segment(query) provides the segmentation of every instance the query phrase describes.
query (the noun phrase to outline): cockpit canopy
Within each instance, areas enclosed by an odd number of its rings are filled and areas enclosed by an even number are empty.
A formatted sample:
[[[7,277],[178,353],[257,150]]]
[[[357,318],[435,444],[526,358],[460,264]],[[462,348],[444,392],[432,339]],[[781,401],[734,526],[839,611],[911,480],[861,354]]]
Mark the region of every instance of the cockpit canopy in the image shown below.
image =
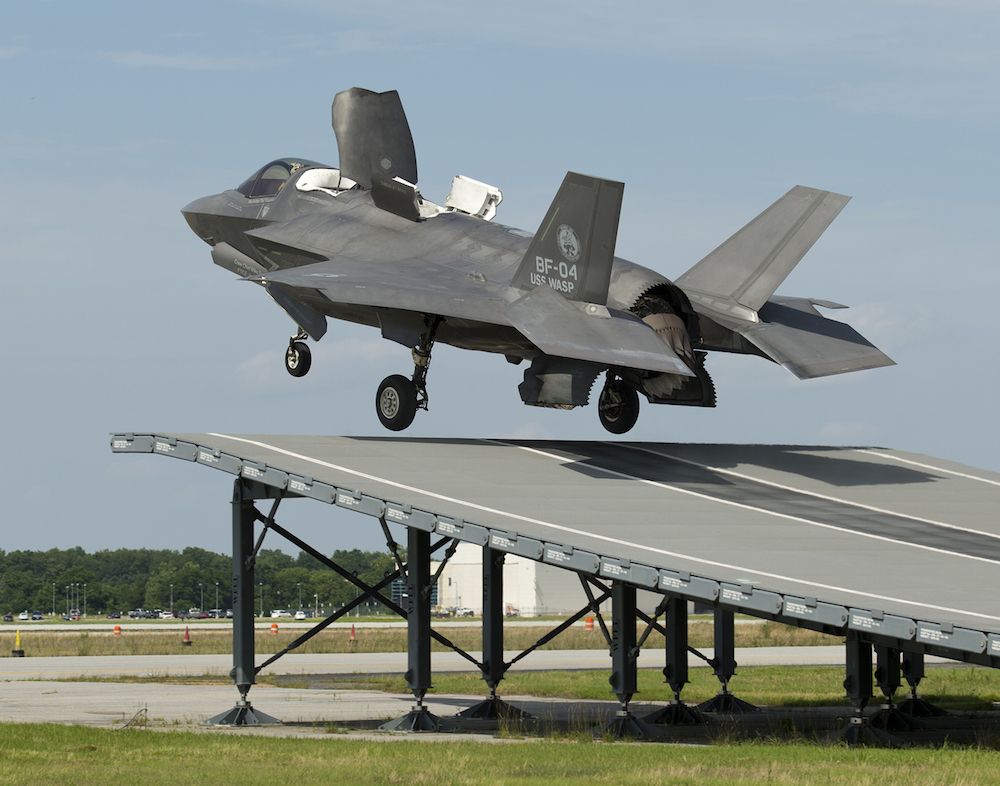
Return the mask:
[[[272,197],[278,194],[292,175],[302,169],[314,167],[326,167],[326,165],[306,159],[285,158],[269,162],[235,189],[246,198],[257,198]]]

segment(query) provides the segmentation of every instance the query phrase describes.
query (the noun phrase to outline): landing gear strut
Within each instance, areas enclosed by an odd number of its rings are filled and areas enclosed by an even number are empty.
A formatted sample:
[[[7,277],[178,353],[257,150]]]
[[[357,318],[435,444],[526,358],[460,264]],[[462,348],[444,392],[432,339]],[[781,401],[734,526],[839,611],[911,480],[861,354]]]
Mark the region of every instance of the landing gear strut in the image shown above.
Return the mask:
[[[601,423],[607,431],[616,434],[623,434],[629,431],[636,423],[639,412],[639,399],[637,391],[622,380],[609,371],[607,381],[598,399],[598,414]]]
[[[428,410],[429,397],[426,387],[426,380],[431,358],[431,354],[437,329],[442,321],[442,317],[426,317],[425,321],[426,329],[412,353],[414,364],[414,370],[411,380],[399,374],[387,376],[379,386],[375,400],[377,416],[384,427],[394,431],[402,431],[411,425],[418,409]]]
[[[294,377],[304,377],[311,368],[311,350],[304,340],[309,336],[301,328],[297,334],[289,339],[289,344],[285,354],[285,367],[287,372]]]

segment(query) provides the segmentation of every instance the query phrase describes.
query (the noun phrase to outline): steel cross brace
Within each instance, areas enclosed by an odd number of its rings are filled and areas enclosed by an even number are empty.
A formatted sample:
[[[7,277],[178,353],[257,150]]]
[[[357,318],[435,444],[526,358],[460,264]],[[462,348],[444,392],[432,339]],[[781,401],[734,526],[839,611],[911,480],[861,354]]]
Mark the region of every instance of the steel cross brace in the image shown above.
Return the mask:
[[[274,499],[270,511],[266,517],[262,515],[255,505],[253,507],[253,515],[255,520],[263,523],[263,527],[247,559],[247,567],[252,568],[254,564],[265,539],[268,529],[273,527],[275,523],[275,516],[283,497],[283,491],[278,491],[277,495]]]
[[[585,606],[566,620],[545,634],[535,643],[517,655],[504,665],[504,672],[536,649],[552,640],[574,624],[589,612],[594,611],[594,608],[611,596],[611,588],[606,588],[601,595],[597,596],[592,603]]]
[[[387,575],[373,587],[371,592],[365,592],[357,596],[351,601],[300,636],[255,668],[254,673],[259,674],[261,670],[291,651],[296,649],[333,623],[347,614],[367,599],[374,596],[377,592],[399,577],[401,571],[397,569]]]
[[[604,585],[595,579],[582,573],[578,575],[579,579],[593,611],[597,619],[603,635],[610,651],[612,647],[612,636],[600,611],[600,602],[596,600],[590,585],[592,584],[607,596],[611,595],[611,588]]]
[[[272,522],[271,529],[325,565],[366,594],[365,597],[371,597],[377,600],[403,619],[407,619],[408,614],[404,609],[376,589],[345,569],[276,522]],[[431,637],[481,669],[482,665],[471,655],[459,647],[446,637],[432,629],[430,633]],[[430,547],[431,554],[454,539],[448,538],[442,538]],[[381,582],[379,586],[386,586]]]

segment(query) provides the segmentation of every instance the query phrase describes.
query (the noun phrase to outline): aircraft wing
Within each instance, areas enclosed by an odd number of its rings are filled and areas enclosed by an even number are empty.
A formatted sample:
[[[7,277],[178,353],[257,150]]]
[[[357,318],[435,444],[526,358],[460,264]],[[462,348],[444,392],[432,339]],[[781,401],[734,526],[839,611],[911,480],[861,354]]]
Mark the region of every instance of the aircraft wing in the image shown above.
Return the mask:
[[[287,302],[299,293],[302,300],[312,302],[317,292],[332,302],[430,314],[514,327],[545,354],[614,366],[694,376],[685,363],[638,318],[611,313],[603,306],[568,301],[546,286],[526,292],[426,260],[414,259],[403,265],[387,265],[338,256],[335,260],[290,268],[247,278],[262,284],[291,316]]]
[[[507,303],[502,296],[503,286],[473,277],[429,261],[418,259],[410,260],[404,265],[387,265],[365,260],[354,260],[339,254],[335,260],[270,272],[250,279],[269,287],[273,285],[303,292],[318,292],[331,302],[416,312],[497,324],[509,324],[504,317]]]
[[[607,365],[689,376],[695,375],[682,360],[644,323],[636,317],[615,315],[600,305],[569,301],[548,287],[540,286],[517,299],[507,310],[510,323],[546,354]]]

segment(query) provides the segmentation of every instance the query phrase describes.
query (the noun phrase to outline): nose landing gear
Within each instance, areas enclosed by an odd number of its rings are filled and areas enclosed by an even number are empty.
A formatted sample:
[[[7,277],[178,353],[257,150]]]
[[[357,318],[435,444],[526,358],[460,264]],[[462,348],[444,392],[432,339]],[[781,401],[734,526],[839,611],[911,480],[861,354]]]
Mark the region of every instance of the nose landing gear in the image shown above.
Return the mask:
[[[403,431],[411,425],[418,409],[428,410],[429,398],[426,383],[436,331],[442,321],[441,317],[425,318],[426,329],[412,353],[414,364],[414,370],[411,380],[398,374],[388,376],[380,384],[375,397],[376,413],[383,426],[391,431]]]
[[[304,340],[308,337],[306,333],[300,329],[298,333],[289,339],[289,344],[284,357],[286,371],[294,377],[304,377],[311,368],[311,350]]]

